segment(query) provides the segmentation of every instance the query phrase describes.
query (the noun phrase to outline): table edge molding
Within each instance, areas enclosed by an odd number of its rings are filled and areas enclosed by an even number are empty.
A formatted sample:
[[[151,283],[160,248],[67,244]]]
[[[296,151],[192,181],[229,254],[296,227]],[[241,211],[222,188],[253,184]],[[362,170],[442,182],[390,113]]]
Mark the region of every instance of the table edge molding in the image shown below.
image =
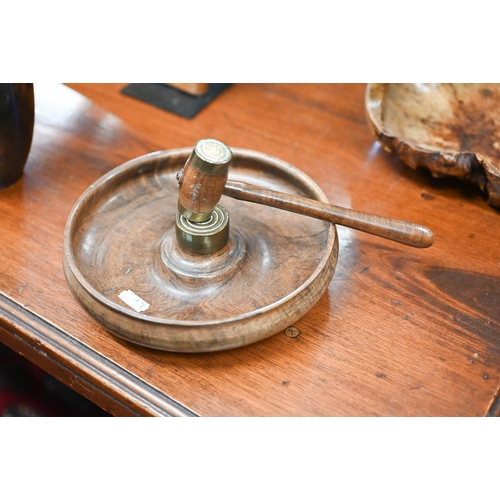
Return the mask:
[[[47,356],[78,378],[83,378],[98,391],[115,400],[135,413],[146,416],[172,416],[195,417],[197,414],[127,371],[33,312],[24,307],[0,292],[0,326],[10,334],[16,336],[32,350],[43,356]]]

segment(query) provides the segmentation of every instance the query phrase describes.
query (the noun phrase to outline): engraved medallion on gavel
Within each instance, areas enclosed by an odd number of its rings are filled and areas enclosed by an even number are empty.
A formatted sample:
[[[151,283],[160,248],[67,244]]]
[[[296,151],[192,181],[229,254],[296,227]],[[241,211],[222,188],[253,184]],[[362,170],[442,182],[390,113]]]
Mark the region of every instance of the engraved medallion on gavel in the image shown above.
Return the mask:
[[[208,137],[197,142],[182,171],[177,174],[177,179],[180,185],[176,226],[177,241],[182,249],[190,253],[201,254],[213,253],[221,249],[227,244],[229,236],[229,213],[217,203],[223,194],[232,198],[264,205],[323,220],[378,236],[410,246],[424,248],[431,246],[434,241],[434,234],[429,228],[415,223],[383,217],[336,206],[310,199],[267,189],[243,182],[227,179],[232,156],[230,148],[222,142]]]

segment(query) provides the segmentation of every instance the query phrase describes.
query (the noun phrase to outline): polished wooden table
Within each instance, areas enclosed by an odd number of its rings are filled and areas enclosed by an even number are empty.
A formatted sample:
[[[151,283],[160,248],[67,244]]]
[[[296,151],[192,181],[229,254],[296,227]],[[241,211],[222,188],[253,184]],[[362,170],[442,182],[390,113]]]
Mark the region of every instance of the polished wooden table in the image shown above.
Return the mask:
[[[35,85],[36,119],[33,145],[22,181],[0,192],[0,340],[114,415],[233,416],[499,416],[500,354],[500,212],[488,205],[475,187],[447,179],[435,180],[426,171],[412,170],[380,147],[367,126],[364,109],[364,85],[296,84],[234,84],[190,121],[119,93],[124,84]],[[247,347],[211,354],[178,354],[145,349],[115,338],[84,312],[72,296],[62,270],[63,229],[71,209],[84,190],[107,171],[132,158],[156,150],[192,146],[201,137],[215,137],[230,145],[260,151],[292,163],[315,180],[334,204],[423,224],[435,231],[436,243],[429,249],[414,249],[339,226],[340,253],[334,279],[318,304],[289,330]]]

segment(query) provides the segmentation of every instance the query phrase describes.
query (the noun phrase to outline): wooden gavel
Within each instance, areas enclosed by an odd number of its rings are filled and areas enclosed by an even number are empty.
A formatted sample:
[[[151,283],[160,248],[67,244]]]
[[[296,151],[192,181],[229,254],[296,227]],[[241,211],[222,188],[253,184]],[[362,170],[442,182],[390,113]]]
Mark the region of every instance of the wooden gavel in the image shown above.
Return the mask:
[[[213,210],[223,194],[232,198],[274,207],[351,228],[417,248],[428,248],[434,243],[434,234],[430,229],[419,224],[374,215],[332,205],[307,198],[274,191],[243,182],[228,180],[228,171],[232,156],[231,150],[223,142],[213,139],[203,139],[197,142],[182,171],[176,176],[180,186],[178,206],[180,214],[192,222],[203,222],[209,220]]]

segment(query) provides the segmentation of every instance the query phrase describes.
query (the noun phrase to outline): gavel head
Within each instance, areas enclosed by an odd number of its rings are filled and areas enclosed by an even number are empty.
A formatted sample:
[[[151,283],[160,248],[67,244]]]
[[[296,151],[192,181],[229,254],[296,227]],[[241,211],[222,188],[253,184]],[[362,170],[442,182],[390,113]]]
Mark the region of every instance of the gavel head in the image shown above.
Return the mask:
[[[221,197],[228,175],[228,171],[232,157],[232,153],[229,147],[222,142],[211,138],[206,138],[198,141],[195,146],[184,167],[179,193],[178,208],[179,213],[191,222],[203,222],[209,220],[214,209]]]

